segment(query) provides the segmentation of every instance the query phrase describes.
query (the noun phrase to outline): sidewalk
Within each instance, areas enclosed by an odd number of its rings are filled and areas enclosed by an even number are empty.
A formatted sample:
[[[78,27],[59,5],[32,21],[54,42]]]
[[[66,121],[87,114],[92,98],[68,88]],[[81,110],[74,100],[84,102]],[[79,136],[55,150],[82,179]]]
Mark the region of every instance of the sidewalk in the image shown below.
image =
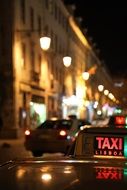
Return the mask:
[[[21,159],[28,158],[33,158],[33,156],[31,152],[26,150],[24,146],[24,137],[17,139],[0,139],[0,164],[4,164],[3,163],[8,161],[10,160],[19,159],[17,158]],[[56,156],[56,157],[60,156],[60,157],[64,155],[61,153],[45,153],[42,157],[44,158],[49,157]]]
[[[21,138],[13,139],[0,139],[0,146],[5,143],[7,143],[11,145],[18,144],[20,144],[24,143],[24,137],[19,137]]]
[[[18,139],[0,139],[0,163],[1,163],[11,160],[11,159],[20,158],[32,157],[32,156],[31,152],[26,150],[24,146],[24,137],[22,137]]]

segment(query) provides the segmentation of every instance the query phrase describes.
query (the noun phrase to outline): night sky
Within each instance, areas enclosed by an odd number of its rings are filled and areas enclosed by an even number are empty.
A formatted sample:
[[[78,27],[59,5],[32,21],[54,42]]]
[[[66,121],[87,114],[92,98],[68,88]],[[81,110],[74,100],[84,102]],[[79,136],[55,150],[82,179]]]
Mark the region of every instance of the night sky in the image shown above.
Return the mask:
[[[110,1],[101,1],[87,0],[89,1],[81,0],[65,0],[65,3],[74,3],[77,7],[74,13],[76,17],[78,16],[83,18],[81,25],[83,28],[87,29],[87,36],[91,38],[92,38],[92,43],[96,45],[96,49],[100,49],[99,58],[104,61],[105,64],[111,73],[112,75],[127,76],[127,9],[125,3],[125,1],[114,1],[114,3]]]

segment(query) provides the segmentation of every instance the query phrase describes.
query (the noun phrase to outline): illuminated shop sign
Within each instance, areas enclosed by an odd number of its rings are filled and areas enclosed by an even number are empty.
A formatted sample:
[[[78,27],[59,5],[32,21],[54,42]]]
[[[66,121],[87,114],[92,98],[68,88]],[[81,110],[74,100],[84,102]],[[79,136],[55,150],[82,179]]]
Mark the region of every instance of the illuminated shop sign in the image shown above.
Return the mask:
[[[95,155],[108,156],[115,156],[120,157],[122,156],[123,158],[124,154],[124,138],[122,137],[110,137],[100,136],[96,136],[95,138],[94,149],[94,153]]]
[[[111,167],[97,167],[95,168],[96,178],[98,180],[114,180],[119,181],[123,179],[123,170],[119,168]]]

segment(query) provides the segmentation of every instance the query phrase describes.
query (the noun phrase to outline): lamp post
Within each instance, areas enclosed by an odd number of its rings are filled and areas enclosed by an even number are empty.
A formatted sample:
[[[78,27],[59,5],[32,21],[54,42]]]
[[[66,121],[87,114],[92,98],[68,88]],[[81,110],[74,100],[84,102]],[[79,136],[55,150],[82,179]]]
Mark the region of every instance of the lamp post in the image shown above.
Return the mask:
[[[100,110],[102,115],[102,93],[104,89],[104,87],[101,83],[101,85],[98,85],[98,89],[100,93],[100,102],[99,100],[100,104],[100,109],[99,112]]]

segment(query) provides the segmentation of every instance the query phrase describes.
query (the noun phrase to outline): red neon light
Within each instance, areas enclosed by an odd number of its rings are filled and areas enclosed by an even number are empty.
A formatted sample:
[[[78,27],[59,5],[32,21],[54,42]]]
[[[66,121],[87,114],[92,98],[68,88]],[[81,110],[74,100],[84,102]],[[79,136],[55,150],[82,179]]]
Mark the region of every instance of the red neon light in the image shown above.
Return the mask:
[[[118,125],[124,125],[125,123],[125,117],[121,116],[116,116],[115,119],[115,124]]]
[[[112,138],[106,137],[96,137],[96,139],[98,143],[98,147],[96,148],[101,149],[105,149],[106,148],[111,150],[112,149],[118,150],[122,150],[122,141],[123,143],[122,138],[116,138],[110,137]]]
[[[104,137],[95,137],[95,140],[94,153],[97,157],[99,155],[106,156],[120,156],[118,157],[124,156],[124,152],[123,149],[124,143],[122,142],[124,142],[122,137],[106,137],[102,136]]]

